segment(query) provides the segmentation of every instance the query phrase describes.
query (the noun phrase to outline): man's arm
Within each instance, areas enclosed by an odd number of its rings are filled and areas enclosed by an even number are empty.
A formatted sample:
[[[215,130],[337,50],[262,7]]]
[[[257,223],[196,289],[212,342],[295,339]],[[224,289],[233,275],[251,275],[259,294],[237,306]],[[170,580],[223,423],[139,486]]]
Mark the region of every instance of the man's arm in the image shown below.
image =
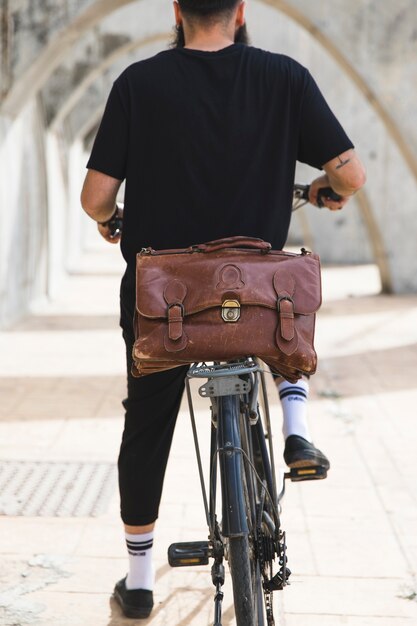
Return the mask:
[[[92,219],[98,222],[105,222],[111,218],[115,211],[117,194],[122,181],[95,170],[89,169],[85,179],[81,195],[81,203],[84,210]],[[108,227],[98,224],[98,229],[101,235],[108,241],[112,243],[117,243],[121,237],[110,237],[110,231]]]
[[[365,184],[366,180],[365,168],[354,150],[350,149],[324,164],[323,167],[325,174],[319,177],[312,182],[310,187],[309,198],[310,202],[317,206],[317,196],[319,188],[330,187],[343,198],[337,202],[323,198],[323,205],[332,210],[339,210],[347,203],[351,196]]]

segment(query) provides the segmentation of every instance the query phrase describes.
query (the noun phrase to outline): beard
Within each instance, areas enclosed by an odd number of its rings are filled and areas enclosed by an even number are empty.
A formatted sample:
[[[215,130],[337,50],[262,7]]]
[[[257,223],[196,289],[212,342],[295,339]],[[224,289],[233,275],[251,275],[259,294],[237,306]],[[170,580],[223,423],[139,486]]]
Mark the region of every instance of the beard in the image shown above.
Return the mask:
[[[174,37],[170,45],[173,48],[185,48],[185,39],[183,25],[181,24],[174,27]],[[247,28],[246,23],[236,31],[234,43],[240,43],[245,45],[249,45],[250,41]]]

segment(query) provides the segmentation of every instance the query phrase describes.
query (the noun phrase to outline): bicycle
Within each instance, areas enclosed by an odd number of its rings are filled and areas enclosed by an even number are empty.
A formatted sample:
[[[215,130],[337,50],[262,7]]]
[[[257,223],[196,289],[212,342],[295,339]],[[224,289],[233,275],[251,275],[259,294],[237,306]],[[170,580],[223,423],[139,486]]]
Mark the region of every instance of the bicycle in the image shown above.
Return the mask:
[[[211,557],[214,561],[211,570],[212,583],[215,587],[214,604],[214,626],[221,626],[223,593],[221,589],[225,581],[224,559],[228,561],[231,576],[237,626],[274,626],[272,594],[289,584],[290,571],[287,566],[286,537],[280,521],[281,502],[285,492],[285,480],[298,481],[326,478],[327,470],[323,467],[296,467],[285,473],[279,491],[277,487],[270,415],[264,369],[255,357],[227,363],[195,364],[190,367],[186,380],[186,388],[205,513],[209,534],[207,541],[175,543],[168,548],[168,562],[173,567],[208,564]],[[209,490],[206,490],[190,384],[192,378],[208,380],[198,388],[200,396],[211,399],[211,428]],[[308,185],[294,185],[294,210],[308,202]],[[336,200],[341,199],[329,187],[320,191],[320,195]],[[222,517],[217,512],[218,479],[220,475]],[[274,574],[275,560],[278,564],[278,571]]]

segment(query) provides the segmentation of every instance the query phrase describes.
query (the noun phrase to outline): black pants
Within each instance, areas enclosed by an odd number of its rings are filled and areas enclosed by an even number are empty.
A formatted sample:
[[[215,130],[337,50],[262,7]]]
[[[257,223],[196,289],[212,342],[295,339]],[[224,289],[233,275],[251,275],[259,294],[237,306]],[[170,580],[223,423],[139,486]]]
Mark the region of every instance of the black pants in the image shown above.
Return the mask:
[[[135,276],[133,271],[128,269],[123,278],[121,288],[121,325],[126,346],[127,376],[127,397],[123,402],[125,409],[125,423],[118,463],[121,504],[121,516],[124,523],[133,526],[150,524],[157,519],[165,472],[177,417],[184,389],[184,383],[188,366],[178,368],[136,379],[131,374],[133,340],[133,318],[135,299]]]
[[[121,325],[126,346],[127,378],[127,397],[123,402],[125,410],[125,424],[118,462],[121,505],[121,516],[124,523],[133,526],[150,524],[157,519],[164,477],[176,421],[184,389],[184,382],[188,367],[183,367],[135,379],[131,374],[133,339],[133,316],[135,296],[134,274],[128,269],[121,284]]]

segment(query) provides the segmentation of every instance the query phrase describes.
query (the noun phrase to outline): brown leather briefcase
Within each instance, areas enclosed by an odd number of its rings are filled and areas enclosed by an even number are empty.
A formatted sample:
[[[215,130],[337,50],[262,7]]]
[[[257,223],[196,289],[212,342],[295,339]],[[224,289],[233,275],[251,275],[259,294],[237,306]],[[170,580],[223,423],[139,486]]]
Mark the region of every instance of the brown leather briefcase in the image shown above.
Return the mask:
[[[272,250],[270,244],[262,240],[248,237],[231,237],[184,249],[155,251],[149,248],[143,250],[137,255],[135,331],[132,372],[136,377],[196,362],[223,361],[256,355],[289,381],[296,381],[302,373],[312,374],[316,371],[317,358],[313,343],[314,339],[315,315],[321,303],[320,263],[318,256],[304,250],[299,254]]]

